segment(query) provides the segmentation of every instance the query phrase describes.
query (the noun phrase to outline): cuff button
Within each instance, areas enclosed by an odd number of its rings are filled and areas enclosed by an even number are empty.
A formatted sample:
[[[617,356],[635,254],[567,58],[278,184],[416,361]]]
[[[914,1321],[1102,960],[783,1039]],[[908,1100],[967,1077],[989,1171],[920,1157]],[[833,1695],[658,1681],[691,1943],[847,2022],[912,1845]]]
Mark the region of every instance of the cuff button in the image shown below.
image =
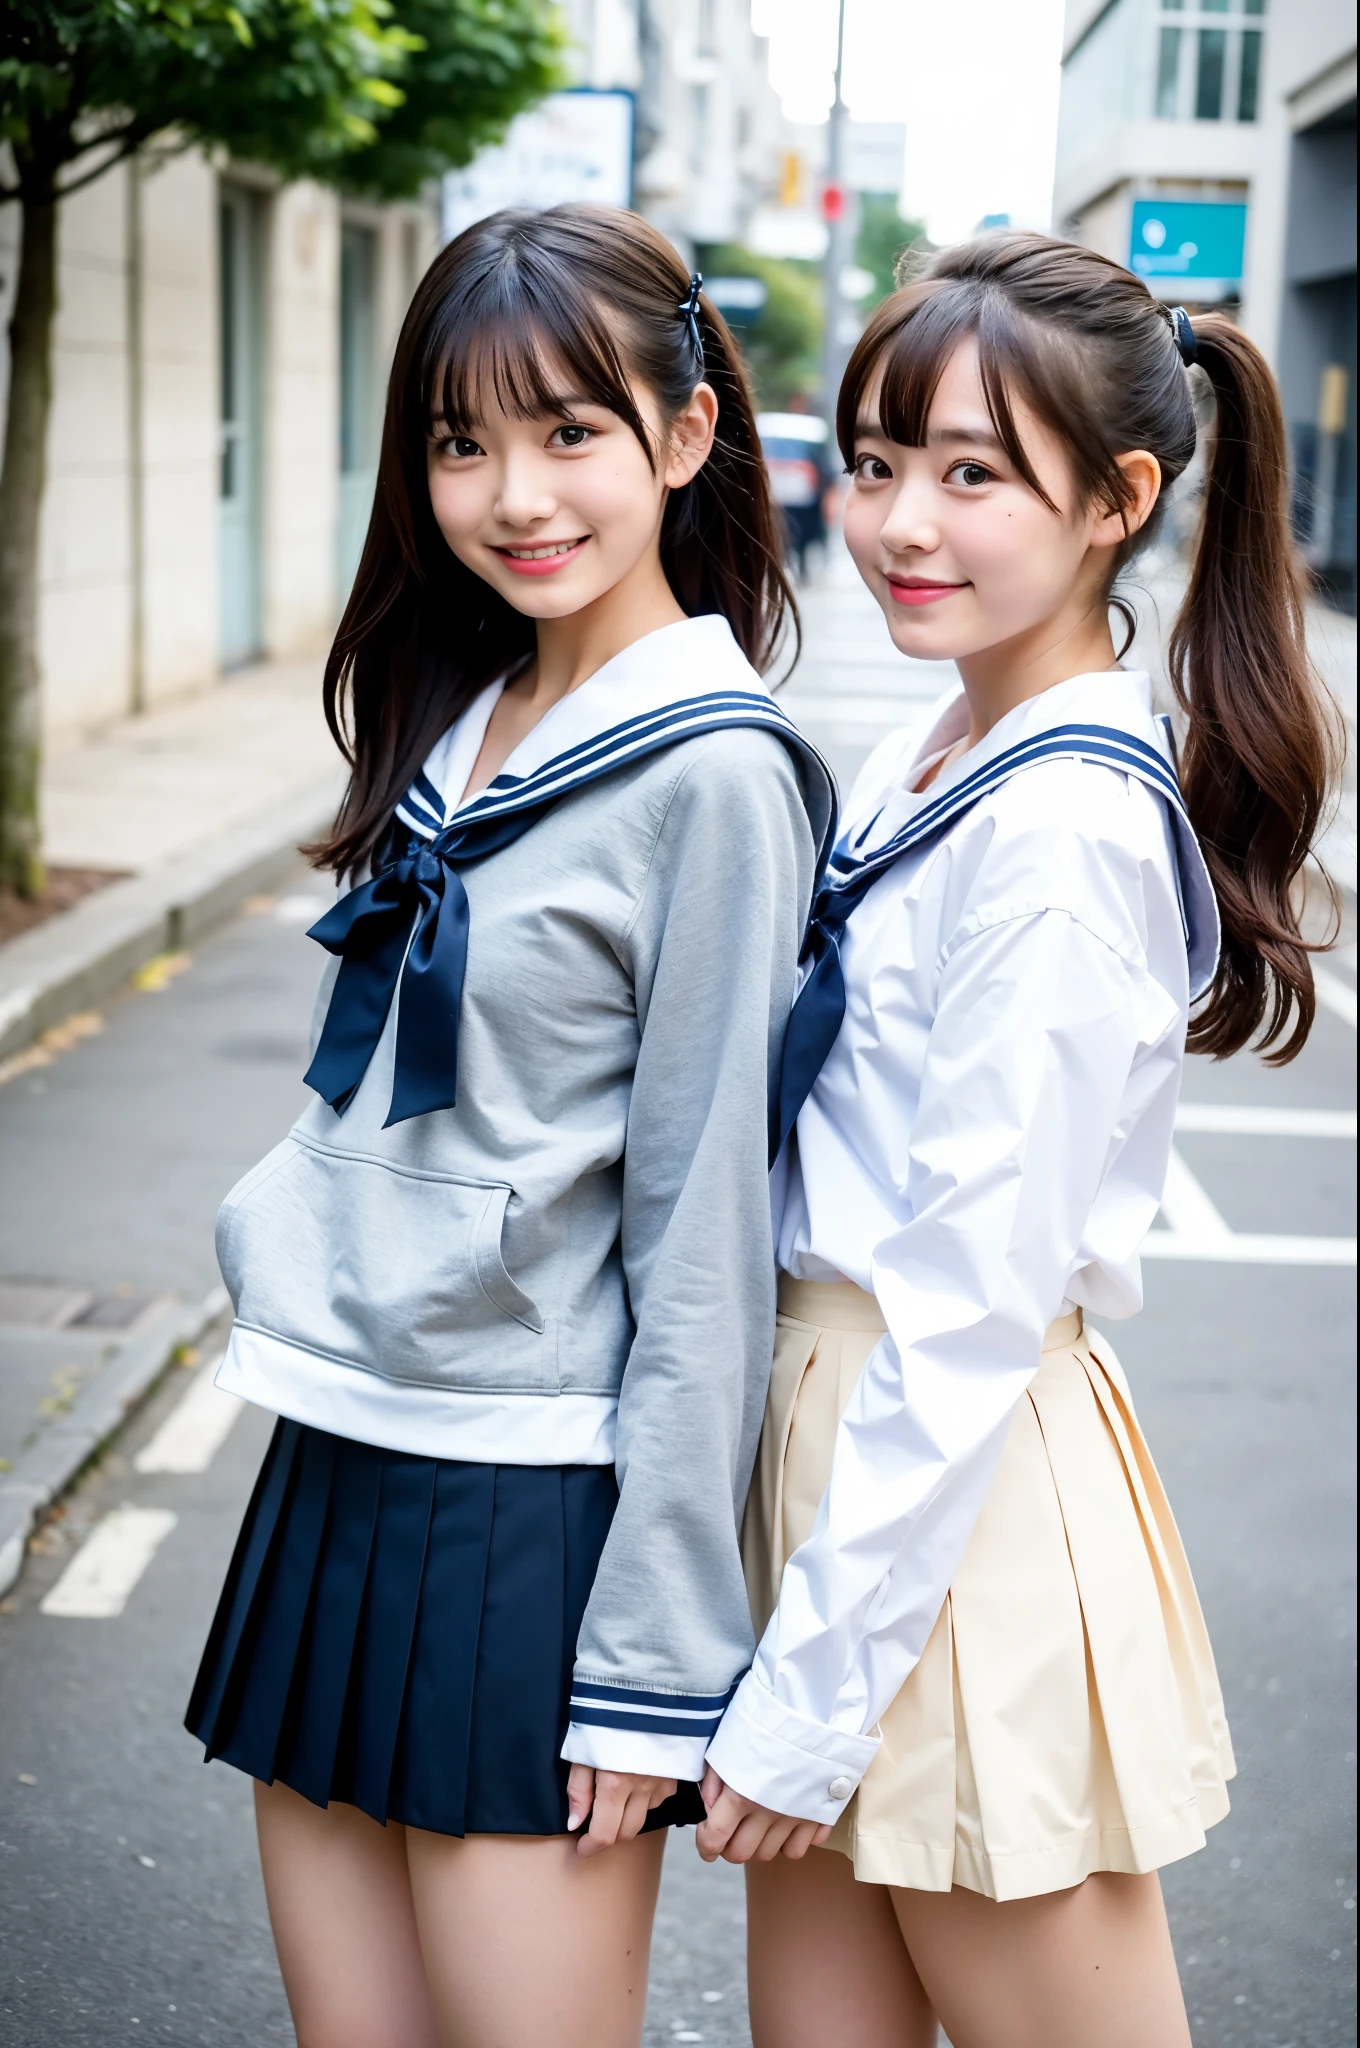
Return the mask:
[[[849,1798],[855,1789],[853,1780],[846,1776],[837,1776],[830,1781],[827,1789],[828,1797],[833,1800],[839,1802],[844,1801]]]

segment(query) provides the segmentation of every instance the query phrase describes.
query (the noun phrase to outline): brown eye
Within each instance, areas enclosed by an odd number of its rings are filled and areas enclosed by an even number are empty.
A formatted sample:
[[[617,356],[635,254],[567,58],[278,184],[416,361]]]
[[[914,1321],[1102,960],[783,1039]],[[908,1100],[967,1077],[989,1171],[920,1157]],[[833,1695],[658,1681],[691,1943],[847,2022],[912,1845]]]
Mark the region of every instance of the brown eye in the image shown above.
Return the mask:
[[[966,487],[975,489],[995,480],[993,473],[984,465],[975,461],[969,460],[954,464],[947,474],[946,480],[958,483]]]
[[[864,455],[857,459],[853,473],[858,480],[866,482],[878,482],[891,480],[892,474],[890,466],[881,458],[871,455]]]

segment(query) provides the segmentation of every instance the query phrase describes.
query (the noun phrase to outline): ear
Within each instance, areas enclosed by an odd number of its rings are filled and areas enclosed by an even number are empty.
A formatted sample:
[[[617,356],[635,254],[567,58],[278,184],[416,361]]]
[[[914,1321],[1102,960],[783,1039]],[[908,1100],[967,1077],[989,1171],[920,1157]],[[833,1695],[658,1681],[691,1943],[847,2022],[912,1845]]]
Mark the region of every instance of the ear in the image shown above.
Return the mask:
[[[1096,508],[1090,544],[1098,549],[1115,547],[1140,530],[1151,514],[1159,498],[1162,481],[1161,465],[1155,455],[1145,450],[1134,450],[1115,456],[1116,463],[1124,477],[1128,493],[1125,503],[1117,508]]]
[[[668,488],[679,489],[692,480],[709,456],[715,436],[719,407],[717,395],[708,383],[699,382],[685,408],[672,423],[669,437],[668,458],[662,481]]]

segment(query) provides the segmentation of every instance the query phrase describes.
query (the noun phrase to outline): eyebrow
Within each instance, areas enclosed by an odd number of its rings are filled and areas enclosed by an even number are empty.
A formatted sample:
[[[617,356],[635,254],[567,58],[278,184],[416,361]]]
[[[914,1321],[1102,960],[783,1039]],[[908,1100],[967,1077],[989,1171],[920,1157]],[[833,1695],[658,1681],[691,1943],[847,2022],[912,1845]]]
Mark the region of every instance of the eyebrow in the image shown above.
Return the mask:
[[[1002,450],[1002,444],[994,432],[988,429],[972,429],[960,427],[946,427],[941,429],[928,430],[928,444],[935,445],[947,443],[986,448],[995,451]]]
[[[987,429],[948,428],[928,430],[927,445],[949,444],[984,448],[998,452],[1002,451],[1003,445],[995,434]],[[854,439],[892,439],[881,422],[875,418],[862,417],[855,422]]]

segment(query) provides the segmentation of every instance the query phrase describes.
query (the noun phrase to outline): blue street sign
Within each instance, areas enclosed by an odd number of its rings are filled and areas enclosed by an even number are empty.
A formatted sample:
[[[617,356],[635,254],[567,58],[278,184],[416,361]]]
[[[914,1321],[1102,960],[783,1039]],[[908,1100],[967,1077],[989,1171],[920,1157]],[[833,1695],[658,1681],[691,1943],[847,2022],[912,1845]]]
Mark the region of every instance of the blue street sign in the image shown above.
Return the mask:
[[[1130,267],[1144,279],[1166,279],[1238,281],[1242,276],[1247,210],[1245,203],[1163,201],[1149,199],[1136,201],[1133,208]]]

